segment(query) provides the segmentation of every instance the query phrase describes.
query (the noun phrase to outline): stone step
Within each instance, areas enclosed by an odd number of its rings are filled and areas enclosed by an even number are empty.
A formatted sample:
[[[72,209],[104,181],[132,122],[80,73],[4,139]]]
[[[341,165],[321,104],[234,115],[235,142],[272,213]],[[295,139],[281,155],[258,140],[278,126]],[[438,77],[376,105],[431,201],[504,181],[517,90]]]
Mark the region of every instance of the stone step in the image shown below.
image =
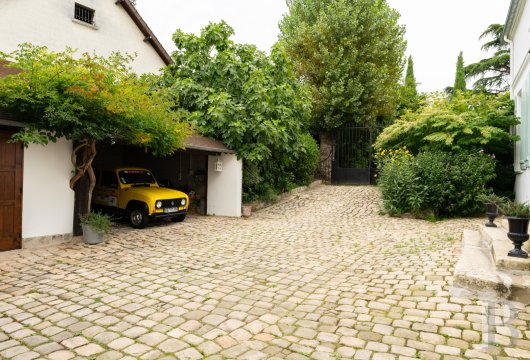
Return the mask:
[[[510,297],[507,299],[520,302],[526,304],[530,304],[530,275],[528,274],[511,272],[510,274],[512,281]]]
[[[507,270],[530,271],[530,259],[525,259],[513,257],[509,257],[507,254],[514,247],[511,241],[507,236],[507,229],[503,226],[498,228],[488,227],[481,227],[479,231],[482,239],[487,243],[491,245],[492,252],[498,269]]]
[[[516,301],[526,304],[530,304],[530,260],[507,257],[507,252],[513,248],[504,228],[488,228],[484,227],[478,231],[464,230],[462,241],[462,254],[455,268],[453,287],[451,293],[455,296],[471,297],[486,300],[507,300]]]
[[[498,298],[507,299],[510,293],[510,279],[505,276],[497,273],[495,263],[490,245],[482,240],[479,232],[465,229],[463,233],[462,242],[462,252],[459,260],[456,264],[453,283],[453,289],[452,293],[457,296],[476,297],[483,299],[496,299]]]

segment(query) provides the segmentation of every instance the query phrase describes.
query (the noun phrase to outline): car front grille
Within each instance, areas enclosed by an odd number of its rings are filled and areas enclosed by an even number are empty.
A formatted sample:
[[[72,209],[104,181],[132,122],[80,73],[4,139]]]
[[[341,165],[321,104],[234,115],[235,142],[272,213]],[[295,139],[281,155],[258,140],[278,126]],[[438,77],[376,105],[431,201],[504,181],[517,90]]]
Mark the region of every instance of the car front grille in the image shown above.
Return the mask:
[[[182,198],[179,198],[177,199],[161,200],[162,204],[162,208],[167,208],[178,207],[182,206],[181,203]]]

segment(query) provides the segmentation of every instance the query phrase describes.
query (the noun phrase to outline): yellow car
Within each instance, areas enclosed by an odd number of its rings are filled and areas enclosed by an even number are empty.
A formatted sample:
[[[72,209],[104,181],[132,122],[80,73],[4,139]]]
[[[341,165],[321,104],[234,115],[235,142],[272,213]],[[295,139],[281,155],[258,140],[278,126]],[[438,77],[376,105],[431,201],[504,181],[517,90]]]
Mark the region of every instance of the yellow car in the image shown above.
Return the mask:
[[[179,222],[183,221],[188,213],[189,199],[185,193],[176,190],[160,187],[156,180],[150,171],[142,168],[128,167],[120,167],[111,169],[96,169],[97,182],[92,197],[92,204],[96,207],[123,214],[133,228],[144,228],[150,220],[165,218],[169,218],[174,221]]]

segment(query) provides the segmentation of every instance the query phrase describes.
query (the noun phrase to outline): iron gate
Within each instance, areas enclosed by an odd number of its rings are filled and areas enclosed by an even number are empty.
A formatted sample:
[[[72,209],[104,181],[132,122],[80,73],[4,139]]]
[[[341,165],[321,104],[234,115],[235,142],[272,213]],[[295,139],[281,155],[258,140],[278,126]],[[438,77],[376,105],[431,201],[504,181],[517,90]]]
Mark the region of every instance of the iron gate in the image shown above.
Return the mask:
[[[383,125],[366,126],[352,125],[345,125],[335,131],[334,136],[334,149],[331,178],[332,184],[370,184],[374,182],[374,177],[376,169],[373,160],[373,150],[372,145],[376,138],[383,128]]]

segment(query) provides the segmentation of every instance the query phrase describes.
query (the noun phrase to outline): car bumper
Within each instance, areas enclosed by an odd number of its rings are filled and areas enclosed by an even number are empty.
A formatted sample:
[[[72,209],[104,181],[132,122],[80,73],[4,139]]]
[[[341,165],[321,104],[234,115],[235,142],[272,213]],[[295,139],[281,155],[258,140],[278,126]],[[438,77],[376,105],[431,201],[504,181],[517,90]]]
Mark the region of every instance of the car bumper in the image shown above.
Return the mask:
[[[169,218],[184,214],[187,214],[187,209],[183,210],[181,210],[176,212],[166,213],[154,213],[149,217],[153,219],[158,219]]]

